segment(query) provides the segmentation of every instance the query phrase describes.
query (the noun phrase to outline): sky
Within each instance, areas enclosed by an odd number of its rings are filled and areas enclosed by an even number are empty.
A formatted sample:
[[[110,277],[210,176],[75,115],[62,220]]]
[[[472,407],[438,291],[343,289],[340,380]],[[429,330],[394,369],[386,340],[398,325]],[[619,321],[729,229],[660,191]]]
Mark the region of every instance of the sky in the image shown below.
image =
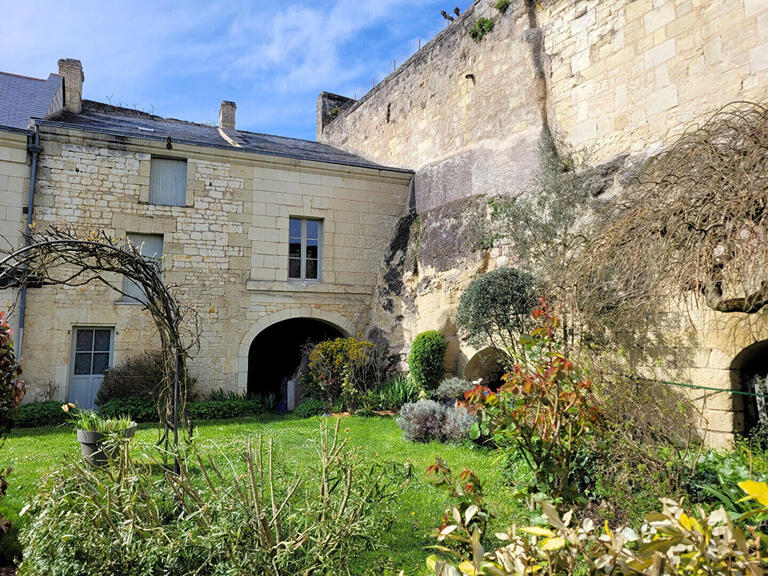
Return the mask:
[[[358,98],[393,70],[393,62],[402,63],[446,25],[440,10],[466,9],[472,0],[286,0],[282,1],[196,0],[151,1],[87,0],[0,0],[0,71],[44,78],[56,71],[59,57],[81,59],[85,73],[84,98],[196,122],[217,123],[219,106],[223,99],[237,102],[237,125],[239,129],[315,140],[315,102],[321,90]]]

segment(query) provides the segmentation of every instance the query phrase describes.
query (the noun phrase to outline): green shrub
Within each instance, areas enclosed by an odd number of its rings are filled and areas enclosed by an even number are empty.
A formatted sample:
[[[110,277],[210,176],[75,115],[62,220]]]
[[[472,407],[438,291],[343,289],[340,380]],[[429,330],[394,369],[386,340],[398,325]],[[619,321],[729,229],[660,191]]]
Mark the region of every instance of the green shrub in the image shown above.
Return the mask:
[[[532,325],[531,314],[537,303],[537,285],[532,275],[513,268],[500,268],[484,274],[473,280],[462,293],[457,311],[456,322],[457,327],[467,332],[471,344],[478,349],[490,346],[505,355],[505,361],[510,368],[515,354],[520,351],[519,339]]]
[[[494,24],[493,20],[485,17],[480,17],[475,22],[473,26],[469,29],[469,36],[476,42],[480,42],[484,37],[487,34],[493,30]]]
[[[446,516],[447,520],[436,534],[439,552],[429,557],[426,562],[431,573],[436,575],[473,576],[481,573],[502,576],[543,573],[552,576],[573,576],[585,574],[678,576],[684,574],[764,574],[766,567],[764,548],[768,536],[758,531],[743,532],[723,508],[705,512],[705,508],[684,509],[682,503],[670,498],[663,498],[661,511],[649,514],[638,531],[627,526],[609,529],[608,524],[588,518],[581,522],[575,520],[571,511],[561,516],[553,505],[545,501],[541,504],[542,516],[537,525],[528,527],[515,526],[504,532],[495,532],[500,546],[487,552],[488,547],[481,544],[482,524],[472,522],[482,509],[478,503],[464,513],[455,505]],[[740,499],[747,500],[748,515],[765,515],[768,511],[768,484],[751,481],[738,483]]]
[[[409,378],[403,375],[401,375],[390,379],[380,385],[369,390],[364,396],[361,401],[362,407],[369,411],[379,410],[380,411],[399,411],[404,404],[418,400],[422,389],[418,386]]]
[[[507,11],[511,4],[511,0],[497,0],[496,4],[495,6],[497,10],[503,14]]]
[[[464,379],[456,377],[451,377],[440,383],[440,384],[433,394],[433,397],[438,400],[447,400],[451,401],[464,400],[466,392],[468,392],[473,389],[475,385]]]
[[[294,415],[300,418],[307,418],[315,416],[319,416],[328,413],[328,406],[324,403],[318,400],[310,398],[303,401],[293,412]]]
[[[135,398],[118,399],[114,399],[104,402],[99,409],[99,414],[108,417],[117,417],[122,415],[129,416],[134,422],[153,422],[158,421],[158,414],[156,402],[150,398]]]
[[[188,417],[194,421],[224,419],[253,416],[265,412],[264,406],[261,400],[238,397],[230,400],[208,400],[187,402],[186,406]],[[126,399],[114,399],[106,402],[99,408],[99,414],[108,417],[116,417],[122,415],[130,416],[135,422],[153,422],[158,421],[157,407],[155,401],[148,398],[128,398]]]
[[[162,352],[155,352],[145,352],[129,358],[116,366],[109,369],[105,372],[103,381],[96,395],[96,404],[100,406],[111,399],[142,398],[157,398],[163,379],[163,357]]]
[[[467,413],[466,409],[460,408],[446,407],[432,400],[423,399],[416,402],[403,405],[397,422],[407,440],[418,442],[427,442],[431,440],[448,441],[456,441],[467,437],[469,431],[474,421],[474,416]]]
[[[301,380],[305,395],[330,405],[341,399],[346,409],[352,412],[361,394],[373,383],[375,370],[375,347],[372,343],[352,337],[324,341],[316,345],[310,353],[307,375]]]
[[[314,440],[318,448],[304,475],[279,464],[291,459],[274,448],[271,441],[249,441],[240,455],[190,451],[181,457],[179,474],[156,472],[150,463],[164,460],[157,448],[147,445],[136,448],[141,457],[134,461],[129,454],[116,465],[115,473],[96,473],[74,456],[42,482],[28,512],[29,521],[21,536],[25,548],[21,575],[77,576],[91,574],[208,576],[258,574],[277,576],[344,574],[350,558],[368,551],[387,527],[395,494],[395,478],[386,468],[354,457],[345,439],[339,436],[338,423],[331,431],[324,422]]]
[[[60,402],[52,401],[40,401],[20,405],[15,415],[15,426],[22,428],[48,426],[56,426],[65,423],[68,418],[67,414],[62,410]]]
[[[416,384],[426,391],[434,390],[445,373],[444,363],[447,344],[444,337],[440,332],[432,330],[421,333],[414,339],[408,360],[411,376]]]
[[[258,399],[242,399],[196,401],[187,403],[187,415],[193,420],[209,420],[235,418],[253,416],[265,412],[263,403]]]
[[[560,350],[551,335],[558,333],[559,319],[550,313],[546,301],[532,313],[538,325],[529,334],[523,337],[527,352],[513,370],[504,376],[504,383],[496,393],[480,385],[471,392],[470,401],[479,408],[480,416],[469,435],[474,439],[489,431],[498,446],[523,458],[535,475],[536,485],[531,487],[535,492],[545,492],[556,497],[572,497],[577,493],[573,471],[574,458],[581,449],[586,446],[594,431],[602,429],[600,414],[592,383],[585,373]]]

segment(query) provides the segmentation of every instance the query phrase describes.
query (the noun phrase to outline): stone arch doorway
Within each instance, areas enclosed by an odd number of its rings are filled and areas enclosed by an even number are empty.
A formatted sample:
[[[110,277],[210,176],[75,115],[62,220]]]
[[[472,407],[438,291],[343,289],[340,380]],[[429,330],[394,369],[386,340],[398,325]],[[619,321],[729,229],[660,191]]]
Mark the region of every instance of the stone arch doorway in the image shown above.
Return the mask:
[[[474,355],[469,361],[464,369],[464,378],[470,381],[481,379],[483,385],[495,389],[499,387],[502,383],[501,379],[504,373],[504,354],[493,348],[485,348]]]
[[[332,324],[312,318],[294,318],[275,323],[258,334],[253,340],[249,348],[247,390],[249,396],[267,397],[272,396],[279,402],[286,402],[284,385],[295,376],[301,364],[304,350],[308,345],[343,336],[342,330]]]
[[[736,390],[761,394],[768,394],[768,340],[762,340],[743,349],[734,359],[730,366],[731,370],[732,387]],[[768,398],[734,394],[733,398],[734,412],[743,412],[744,418],[744,432],[748,433],[758,425],[762,419],[768,422]]]

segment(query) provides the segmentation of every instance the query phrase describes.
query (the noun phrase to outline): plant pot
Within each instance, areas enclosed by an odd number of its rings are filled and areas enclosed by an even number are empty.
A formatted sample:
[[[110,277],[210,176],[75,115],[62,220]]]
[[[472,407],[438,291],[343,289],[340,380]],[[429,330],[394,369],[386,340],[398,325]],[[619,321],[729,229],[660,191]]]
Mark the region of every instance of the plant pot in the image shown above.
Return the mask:
[[[119,447],[116,446],[108,448],[104,445],[107,437],[105,433],[76,429],[77,438],[81,445],[81,452],[85,461],[94,466],[102,466],[107,464],[110,458],[116,458],[119,454]],[[136,423],[125,430],[122,434],[125,439],[129,439],[134,436],[136,429]]]

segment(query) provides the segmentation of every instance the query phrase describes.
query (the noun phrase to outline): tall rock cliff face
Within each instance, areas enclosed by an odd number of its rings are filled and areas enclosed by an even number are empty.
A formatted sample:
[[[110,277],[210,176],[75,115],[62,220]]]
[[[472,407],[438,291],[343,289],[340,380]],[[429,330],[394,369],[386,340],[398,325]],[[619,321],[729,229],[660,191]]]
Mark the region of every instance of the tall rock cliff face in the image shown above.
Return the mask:
[[[704,121],[724,105],[735,100],[765,101],[768,97],[768,5],[760,0],[713,2],[706,0],[559,0],[514,2],[504,14],[489,0],[479,0],[385,80],[358,101],[321,93],[318,103],[318,139],[382,161],[416,170],[412,200],[394,235],[373,301],[373,326],[405,355],[415,334],[426,329],[440,329],[451,342],[446,369],[459,374],[478,352],[459,339],[453,321],[459,296],[467,284],[481,272],[516,261],[503,247],[490,248],[484,238],[488,197],[532,193],[542,134],[549,132],[575,151],[587,152],[593,168],[583,184],[593,196],[622,187],[635,166],[693,123]],[[702,313],[698,353],[691,355],[689,381],[706,372],[707,383],[730,388],[737,348],[727,342],[753,343],[760,338],[751,327],[750,338],[727,337],[707,313]],[[732,404],[718,406],[712,430],[727,432],[740,425]],[[493,20],[493,28],[478,43],[468,33],[481,17]]]

